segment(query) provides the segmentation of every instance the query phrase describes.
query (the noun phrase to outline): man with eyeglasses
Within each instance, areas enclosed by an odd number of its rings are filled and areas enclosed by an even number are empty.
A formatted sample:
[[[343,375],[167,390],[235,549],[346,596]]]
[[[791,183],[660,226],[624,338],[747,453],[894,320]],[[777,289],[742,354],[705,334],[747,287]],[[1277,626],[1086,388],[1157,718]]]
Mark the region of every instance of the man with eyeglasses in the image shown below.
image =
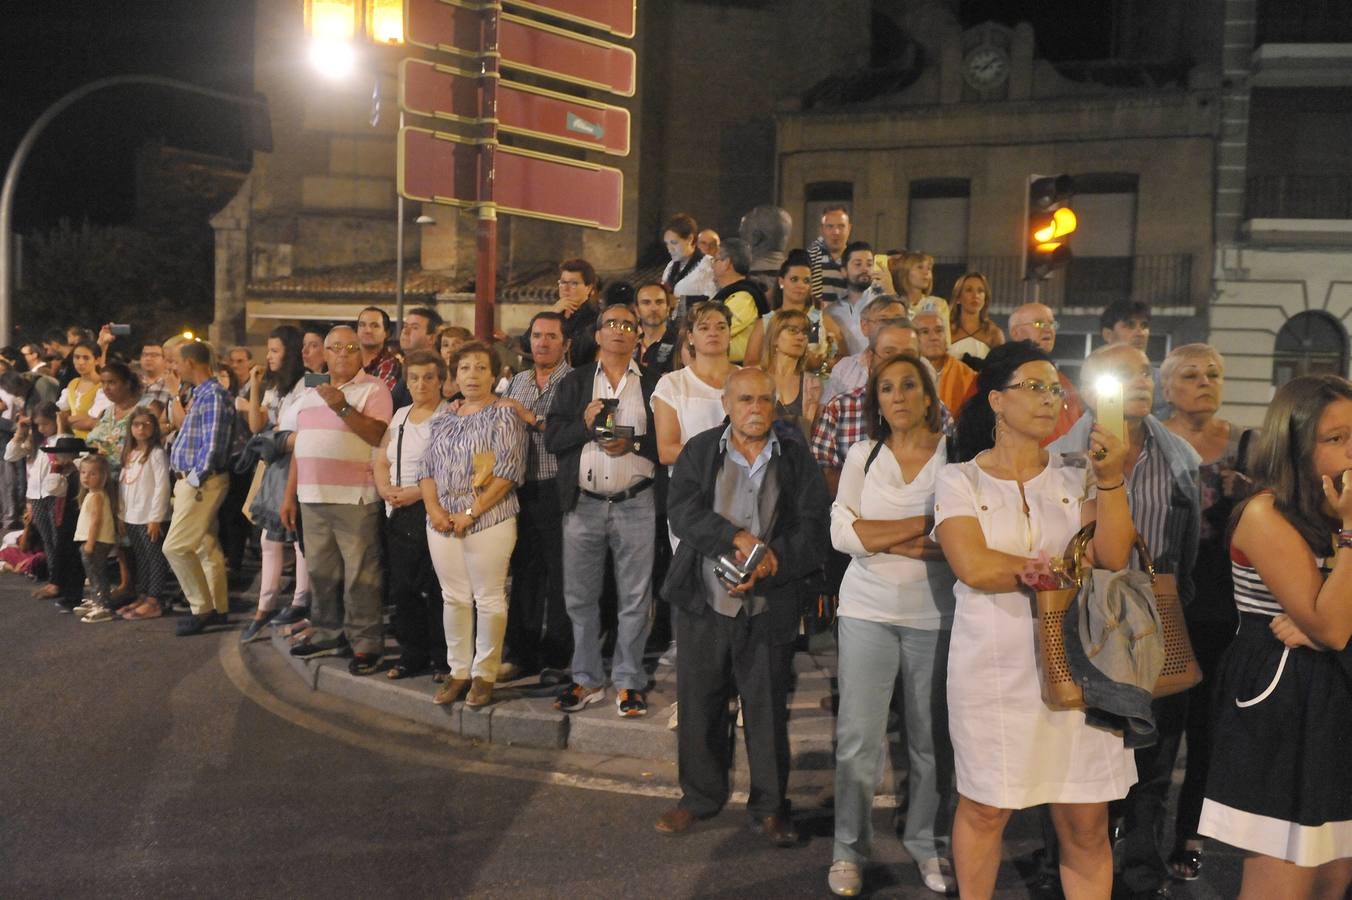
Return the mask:
[[[1100,376],[1113,376],[1122,384],[1127,453],[1122,488],[1127,492],[1133,523],[1153,558],[1155,571],[1175,575],[1180,601],[1186,609],[1195,594],[1193,574],[1199,547],[1201,512],[1199,477],[1200,456],[1189,443],[1168,429],[1151,412],[1154,385],[1150,361],[1142,350],[1126,342],[1099,348],[1088,356],[1081,371],[1082,394],[1092,411],[1097,407],[1096,385]],[[1160,896],[1155,892],[1168,884],[1169,872],[1160,843],[1163,836],[1166,797],[1187,717],[1188,693],[1154,700],[1152,708],[1158,735],[1155,745],[1136,750],[1137,781],[1124,800],[1109,807],[1112,818],[1121,822],[1121,872],[1117,882],[1128,896]],[[1067,434],[1047,448],[1050,452],[1085,453],[1095,416],[1086,413]]]
[[[564,336],[570,347],[568,361],[575,368],[595,359],[597,347],[595,333],[600,310],[597,301],[597,275],[593,266],[585,259],[575,258],[566,260],[560,264],[557,285],[559,299],[552,305],[551,310],[564,316]],[[529,346],[528,334],[522,342],[523,346]]]
[[[897,296],[882,294],[866,302],[858,321],[865,340],[863,348],[851,356],[844,357],[837,362],[824,388],[822,402],[827,404],[835,397],[863,387],[867,384],[870,370],[875,360],[874,352],[872,348],[873,339],[881,326],[905,324],[909,326],[905,304]]]
[[[1029,341],[1049,355],[1053,355],[1059,325],[1052,311],[1048,306],[1038,303],[1028,303],[1017,307],[1011,314],[1009,320],[1010,339]],[[1058,377],[1064,391],[1063,405],[1054,430],[1043,442],[1044,447],[1067,433],[1083,413],[1083,406],[1074,384],[1064,371],[1057,369]]]
[[[300,523],[311,582],[311,639],[292,648],[291,654],[301,660],[329,656],[353,656],[348,671],[357,676],[377,671],[383,650],[382,575],[379,547],[379,524],[384,514],[371,469],[372,449],[379,445],[392,415],[392,396],[382,380],[363,371],[358,333],[346,325],[330,330],[323,344],[330,381],[308,389],[297,403],[295,443],[281,513],[283,524],[294,531]]]
[[[616,303],[601,312],[594,338],[598,347],[596,361],[576,367],[559,382],[545,428],[545,446],[557,459],[556,481],[563,518],[563,567],[565,604],[573,630],[572,681],[558,696],[554,708],[573,713],[606,699],[606,674],[603,666],[600,603],[607,549],[613,554],[618,621],[611,677],[617,689],[617,714],[625,718],[646,716],[647,673],[643,666],[643,653],[652,618],[652,578],[656,530],[657,440],[650,399],[659,376],[643,370],[633,358],[640,327],[638,317],[630,307]]]
[[[949,355],[949,325],[934,308],[926,306],[922,303],[919,310],[911,319],[917,334],[921,357],[930,363],[938,375],[935,386],[940,399],[954,417],[959,416],[964,405],[976,392],[977,372],[964,362]]]

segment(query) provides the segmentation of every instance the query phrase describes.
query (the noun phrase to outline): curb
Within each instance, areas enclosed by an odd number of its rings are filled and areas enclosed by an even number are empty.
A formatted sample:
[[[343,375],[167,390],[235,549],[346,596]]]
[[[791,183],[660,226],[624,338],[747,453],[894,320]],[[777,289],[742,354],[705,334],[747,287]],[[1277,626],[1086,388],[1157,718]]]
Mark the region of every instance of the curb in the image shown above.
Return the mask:
[[[307,661],[291,657],[289,642],[275,629],[269,642],[308,688],[456,735],[493,744],[675,762],[677,758],[676,731],[668,727],[668,713],[676,692],[674,669],[658,669],[649,696],[650,716],[639,720],[618,718],[608,702],[574,715],[553,710],[551,697],[527,696],[534,685],[518,683],[497,688],[495,703],[481,710],[470,709],[461,701],[448,706],[437,706],[432,699],[437,687],[428,675],[394,682],[382,675],[354,676],[347,671],[345,659],[327,658]],[[829,696],[834,667],[834,653],[800,653],[794,658],[798,684],[790,702],[790,742],[794,768],[816,769],[834,766],[834,715],[822,707],[822,698]]]

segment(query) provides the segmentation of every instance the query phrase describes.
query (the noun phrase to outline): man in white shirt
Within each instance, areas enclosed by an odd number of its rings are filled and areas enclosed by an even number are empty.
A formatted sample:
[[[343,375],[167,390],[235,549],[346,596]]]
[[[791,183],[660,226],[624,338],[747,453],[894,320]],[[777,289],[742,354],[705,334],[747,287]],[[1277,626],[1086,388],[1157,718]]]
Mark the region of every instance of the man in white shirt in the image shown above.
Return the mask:
[[[825,312],[837,322],[845,336],[848,353],[855,354],[862,352],[868,343],[868,336],[862,329],[862,314],[869,300],[874,296],[872,275],[873,271],[874,255],[870,245],[860,240],[847,246],[842,255],[842,265],[845,273],[846,291],[844,296],[826,306]]]
[[[823,392],[822,403],[829,403],[834,397],[865,385],[874,359],[873,340],[882,326],[900,325],[909,328],[911,323],[907,317],[905,304],[895,296],[884,294],[865,302],[860,319],[860,326],[865,339],[863,348],[852,356],[841,358],[834,367]]]
[[[652,576],[656,531],[656,502],[653,488],[657,462],[657,445],[651,405],[657,374],[644,372],[633,357],[641,324],[632,308],[618,304],[605,308],[596,322],[597,360],[579,365],[558,383],[546,423],[545,446],[558,459],[556,480],[563,516],[563,562],[565,603],[573,631],[572,680],[555,701],[555,708],[572,713],[606,699],[606,680],[601,651],[600,601],[607,549],[613,554],[618,610],[618,626],[611,677],[617,688],[617,713],[622,717],[645,716],[647,676],[641,660],[652,618]]]

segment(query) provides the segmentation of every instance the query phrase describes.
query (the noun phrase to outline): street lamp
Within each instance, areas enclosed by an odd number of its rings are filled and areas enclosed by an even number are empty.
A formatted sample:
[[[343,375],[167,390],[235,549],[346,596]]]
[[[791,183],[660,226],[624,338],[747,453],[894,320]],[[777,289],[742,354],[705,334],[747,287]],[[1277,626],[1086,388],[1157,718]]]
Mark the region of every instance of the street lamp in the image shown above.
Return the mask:
[[[271,151],[271,130],[267,101],[259,96],[242,96],[199,86],[188,82],[156,75],[119,75],[94,80],[72,90],[50,105],[26,131],[12,157],[0,189],[0,345],[10,344],[12,324],[12,216],[18,179],[24,163],[46,126],[67,108],[84,97],[104,88],[129,85],[150,85],[216,99],[242,107],[246,115],[252,150]]]

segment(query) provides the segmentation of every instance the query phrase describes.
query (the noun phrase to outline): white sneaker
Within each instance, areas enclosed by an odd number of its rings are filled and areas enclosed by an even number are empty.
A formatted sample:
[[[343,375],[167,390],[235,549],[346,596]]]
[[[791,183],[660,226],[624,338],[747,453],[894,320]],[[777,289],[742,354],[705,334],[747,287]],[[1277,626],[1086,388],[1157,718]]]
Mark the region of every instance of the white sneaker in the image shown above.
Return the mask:
[[[81,622],[86,623],[97,623],[110,621],[114,620],[115,616],[112,610],[101,605],[97,605],[91,609],[81,618]]]
[[[75,607],[73,612],[83,614],[89,613],[99,605],[95,599],[91,598],[87,598]]]
[[[677,645],[673,639],[665,651],[658,657],[657,664],[660,667],[672,667],[676,666],[677,660]]]
[[[945,894],[956,893],[958,885],[949,860],[942,858],[932,858],[920,862],[918,866],[923,882],[928,889],[936,893]]]
[[[832,893],[838,896],[855,896],[859,894],[862,888],[862,871],[856,863],[845,860],[836,860],[832,863],[828,876],[828,886]]]

